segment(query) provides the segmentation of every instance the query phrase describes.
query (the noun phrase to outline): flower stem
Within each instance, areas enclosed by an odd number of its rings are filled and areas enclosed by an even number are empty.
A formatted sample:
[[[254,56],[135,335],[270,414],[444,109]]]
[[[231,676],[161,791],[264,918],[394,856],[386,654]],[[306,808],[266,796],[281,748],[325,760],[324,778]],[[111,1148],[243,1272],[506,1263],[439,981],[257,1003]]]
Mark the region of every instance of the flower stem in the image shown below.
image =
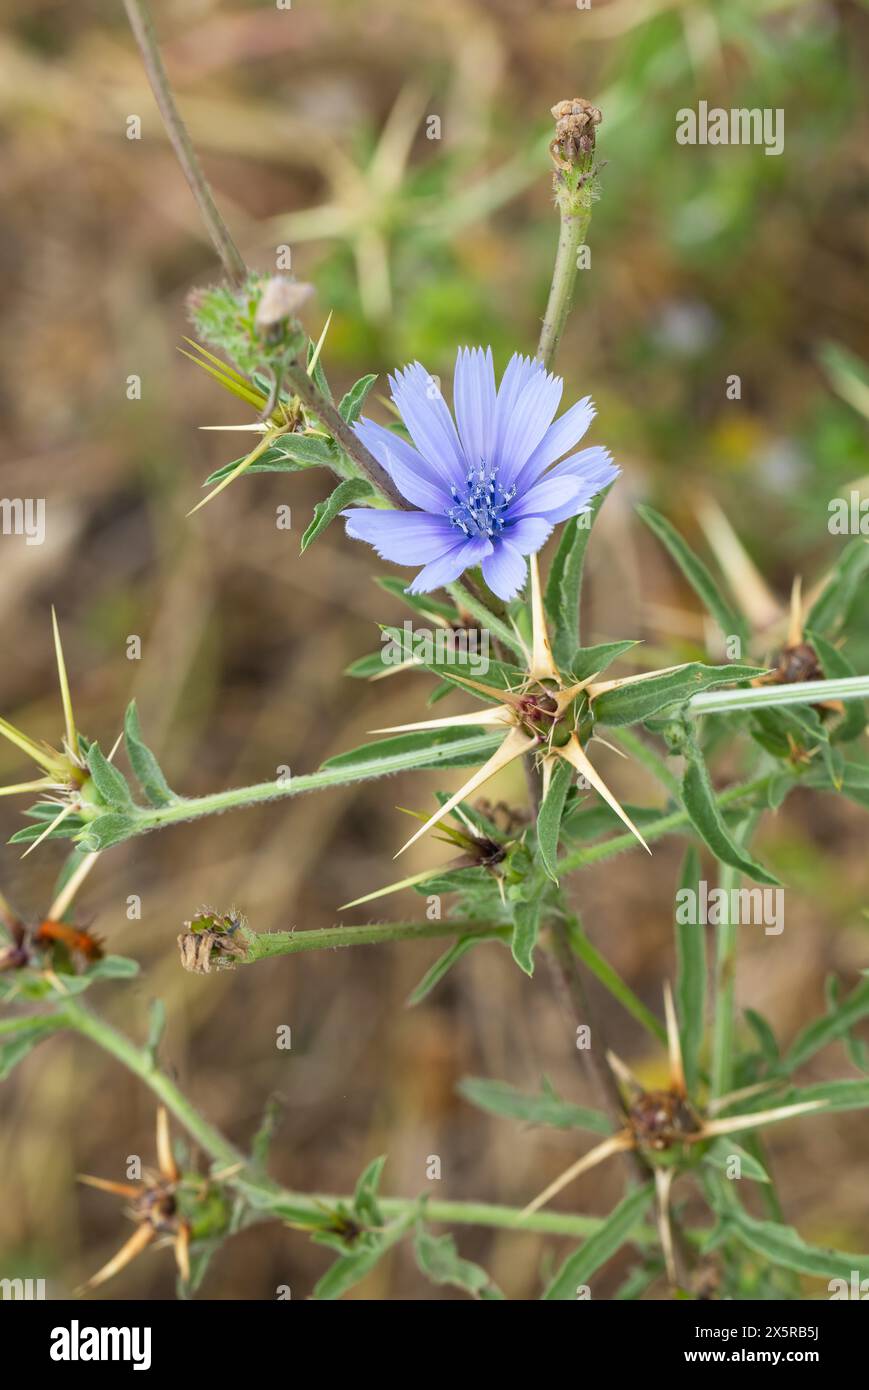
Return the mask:
[[[549,371],[553,366],[559,343],[571,308],[577,271],[578,249],[583,245],[591,217],[591,208],[573,209],[563,204],[560,208],[560,231],[552,280],[538,348],[537,356]]]
[[[251,1198],[254,1207],[266,1216],[270,1208],[291,1210],[300,1217],[310,1214],[312,1226],[322,1225],[324,1209],[352,1202],[352,1197],[297,1193],[286,1189],[252,1169],[251,1160],[203,1118],[177,1085],[155,1065],[150,1053],[140,1048],[77,1000],[66,1001],[61,1014],[67,1026],[101,1047],[141,1080],[166,1107],[215,1163],[237,1171],[227,1174],[226,1183]],[[595,1234],[604,1224],[601,1219],[555,1212],[539,1212],[523,1218],[522,1208],[467,1201],[425,1201],[424,1218],[436,1224],[476,1225],[493,1228],[585,1238]],[[385,1217],[401,1217],[419,1206],[418,1198],[379,1198]],[[633,1238],[648,1243],[654,1240],[653,1231],[635,1232]]]
[[[716,954],[714,983],[715,1009],[712,1036],[712,1053],[710,1071],[710,1098],[714,1099],[726,1094],[732,1089],[735,1021],[735,984],[737,945],[737,923],[730,911],[732,890],[738,886],[740,875],[739,870],[722,864],[719,877],[719,886],[724,895],[725,908],[724,919],[716,928]],[[741,846],[747,843],[757,818],[756,814],[748,815],[733,836]]]
[[[147,76],[174,151],[198,206],[227,278],[238,288],[248,275],[246,265],[216,204],[185,125],[175,101],[157,41],[152,18],[146,0],[124,0],[128,20],[141,53]]]
[[[509,938],[512,928],[508,926],[482,925],[478,923],[455,920],[433,922],[413,922],[375,923],[352,927],[336,927],[308,930],[259,934],[249,933],[247,956],[238,960],[241,965],[281,955],[288,955],[315,950],[388,943],[410,940],[421,940],[477,936],[481,939]]]

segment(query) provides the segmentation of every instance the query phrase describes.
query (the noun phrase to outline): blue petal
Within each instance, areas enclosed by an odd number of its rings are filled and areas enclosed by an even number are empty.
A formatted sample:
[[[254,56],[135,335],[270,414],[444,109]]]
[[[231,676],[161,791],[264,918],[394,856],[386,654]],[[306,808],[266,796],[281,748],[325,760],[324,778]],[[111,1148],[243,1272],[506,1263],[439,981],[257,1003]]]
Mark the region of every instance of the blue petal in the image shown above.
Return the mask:
[[[408,589],[408,593],[418,593],[429,592],[450,583],[459,578],[464,571],[486,561],[493,549],[492,542],[483,537],[461,542],[461,543],[439,557],[429,562],[417,575]]]
[[[426,476],[401,462],[389,450],[384,466],[404,498],[414,506],[430,513],[446,515],[454,500],[446,493],[443,481],[432,481]]]
[[[618,477],[620,470],[612,463],[609,451],[599,445],[582,451],[566,460],[548,473],[545,480],[562,477],[575,478],[581,486],[574,502],[547,512],[547,519],[556,523],[585,510],[594,496]]]
[[[341,514],[345,519],[348,536],[365,541],[374,546],[380,556],[399,564],[413,565],[432,561],[455,546],[456,532],[447,519],[424,512],[403,512],[364,508],[347,508]]]
[[[559,404],[563,388],[562,379],[546,373],[541,367],[526,383],[513,408],[504,442],[499,473],[502,486],[508,486],[514,482],[524,466],[543,438],[552,421]]]
[[[584,435],[596,413],[590,397],[585,397],[567,410],[549,427],[540,443],[528,459],[515,481],[520,489],[528,486],[549,466],[575,446]]]
[[[552,532],[553,526],[550,518],[534,517],[525,517],[508,526],[503,534],[505,540],[523,555],[530,555],[540,550]]]
[[[496,395],[492,349],[458,349],[453,392],[455,414],[460,438],[468,465],[475,468],[491,460],[494,441]]]
[[[551,520],[552,513],[570,505],[583,494],[583,483],[581,479],[571,476],[555,477],[547,475],[514,501],[509,508],[507,514],[511,520],[529,516],[546,516]]]
[[[504,601],[509,601],[523,588],[527,577],[527,560],[509,541],[502,538],[494,549],[494,553],[483,560],[482,567],[484,579],[491,590]]]
[[[503,375],[497,394],[495,414],[494,448],[492,462],[499,467],[505,462],[505,446],[516,404],[523,390],[531,379],[545,373],[542,364],[528,357],[514,354],[511,358]]]
[[[447,484],[441,472],[426,461],[414,447],[399,435],[364,417],[358,421],[354,427],[356,434],[390,475],[403,492],[393,472],[393,464],[396,460],[403,468],[405,475],[409,472],[415,477],[422,479],[432,487],[438,489],[442,495],[442,502],[430,509],[438,511],[453,505]],[[404,493],[408,500],[419,506],[408,494]]]
[[[447,485],[463,486],[468,468],[454,424],[436,381],[417,361],[390,379],[393,399],[420,453],[445,481]]]

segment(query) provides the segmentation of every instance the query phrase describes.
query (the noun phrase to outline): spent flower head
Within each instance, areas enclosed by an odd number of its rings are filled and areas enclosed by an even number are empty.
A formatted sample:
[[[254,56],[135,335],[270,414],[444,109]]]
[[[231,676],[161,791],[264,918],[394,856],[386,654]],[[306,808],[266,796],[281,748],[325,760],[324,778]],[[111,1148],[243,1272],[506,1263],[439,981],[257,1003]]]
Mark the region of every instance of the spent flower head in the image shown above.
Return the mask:
[[[359,420],[355,431],[390,477],[412,510],[394,512],[358,506],[344,510],[348,535],[370,543],[382,557],[402,565],[423,565],[410,587],[410,593],[427,592],[454,581],[465,571],[480,565],[487,584],[503,600],[511,600],[527,582],[527,557],[539,551],[557,523],[588,511],[592,499],[619,474],[606,449],[598,445],[564,457],[583,437],[596,412],[587,396],[555,419],[563,389],[563,380],[547,371],[540,361],[514,354],[497,388],[491,348],[459,349],[454,378],[455,423],[435,380],[418,361],[390,378],[392,397],[413,442],[369,420]]]

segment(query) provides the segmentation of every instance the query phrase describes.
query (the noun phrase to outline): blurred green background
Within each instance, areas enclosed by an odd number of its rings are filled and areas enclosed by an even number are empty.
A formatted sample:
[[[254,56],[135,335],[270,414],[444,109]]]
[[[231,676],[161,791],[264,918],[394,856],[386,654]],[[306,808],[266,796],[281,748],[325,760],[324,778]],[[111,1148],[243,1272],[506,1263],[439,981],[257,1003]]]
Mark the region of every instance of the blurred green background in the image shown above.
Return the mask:
[[[568,400],[590,391],[600,411],[589,441],[608,444],[624,471],[590,547],[586,640],[643,636],[645,665],[701,653],[706,635],[695,602],[631,509],[649,499],[709,555],[699,517],[721,542],[719,504],[779,601],[797,573],[813,582],[844,544],[827,533],[827,502],[865,479],[867,420],[855,378],[822,365],[827,342],[869,359],[869,133],[865,105],[869,15],[863,2],[595,0],[590,9],[524,0],[295,0],[290,11],[243,0],[154,0],[166,62],[219,200],[251,265],[267,271],[288,244],[294,272],[319,290],[306,322],[314,337],[334,310],[323,360],[336,388],[417,357],[448,383],[457,344],[492,343],[498,364],[536,345],[556,235],[546,151],[553,102],[580,94],[601,107],[602,194],[590,230],[591,259],[559,357]],[[372,687],[342,678],[343,667],[378,644],[376,623],[405,616],[374,584],[373,554],[333,528],[300,560],[297,541],[330,481],[320,474],[244,478],[189,521],[204,476],[239,452],[231,437],[196,427],[243,420],[238,408],[179,354],[187,290],[217,277],[217,265],[169,149],[119,4],[7,0],[0,44],[3,495],[46,497],[46,545],[2,538],[0,712],[29,731],[55,739],[61,718],[52,669],[49,604],[57,604],[81,728],[111,746],[130,696],[173,784],[190,794],[312,768],[377,726],[418,717],[428,684],[410,674]],[[174,938],[200,904],[241,908],[258,931],[368,920],[335,907],[396,877],[391,858],[407,831],[397,806],[430,807],[436,781],[426,774],[199,822],[109,851],[81,893],[81,911],[116,951],[142,961],[138,984],[100,987],[95,1000],[125,1027],[142,1031],[150,999],[164,997],[170,1019],[162,1056],[207,1115],[245,1145],[270,1093],[286,1103],[272,1158],[276,1177],[304,1189],[347,1191],[369,1158],[387,1151],[386,1191],[524,1203],[577,1154],[572,1138],[484,1118],[454,1094],[460,1076],[477,1073],[534,1089],[545,1072],[566,1095],[588,1099],[572,1031],[543,968],[529,982],[495,945],[472,952],[420,1009],[403,1002],[438,950],[424,945],[293,957],[206,979],[181,973]],[[130,1231],[113,1199],[75,1186],[78,1171],[120,1177],[129,1153],[153,1161],[152,1097],[83,1042],[59,1037],[42,1044],[0,1091],[0,1274],[33,1273],[61,1297],[103,1262]],[[786,1041],[823,1006],[823,977],[834,969],[850,982],[867,961],[865,826],[856,808],[800,793],[763,830],[763,855],[788,881],[784,936],[743,929],[739,1002],[763,1010]],[[780,1127],[768,1142],[788,1219],[814,1242],[866,1248],[868,1123],[860,1113]],[[672,967],[671,919],[680,843],[667,842],[577,880],[575,898],[593,938],[652,1008]],[[223,1248],[202,1290],[209,1297],[271,1298],[281,1283],[305,1297],[331,1256],[280,1227],[250,1230]],[[698,103],[784,108],[785,151],[675,144],[676,110]],[[458,1242],[513,1297],[533,1297],[558,1241],[466,1230]],[[10,847],[2,855],[2,889],[30,921],[46,909],[63,851],[48,845],[24,863]],[[102,1292],[108,1298],[172,1296],[172,1256],[149,1252]],[[398,1250],[357,1291],[374,1298],[439,1297]],[[603,1213],[620,1191],[615,1168],[583,1180],[558,1199],[565,1208]],[[651,1081],[662,1066],[633,1024],[606,1007],[620,1053]],[[656,796],[643,771],[601,753],[603,775],[629,801]],[[411,894],[385,900],[384,915],[419,918],[423,901]],[[625,1274],[624,1253],[596,1279],[595,1296],[608,1296]],[[0,801],[3,839],[20,824],[19,805]],[[2,746],[2,780],[20,780],[22,760]],[[421,845],[403,873],[434,863],[438,848]],[[869,670],[869,622],[850,659]],[[278,1025],[293,1027],[292,1052],[275,1049]],[[426,1182],[429,1154],[442,1156],[443,1180]],[[142,896],[142,921],[126,920],[127,895]],[[274,527],[279,505],[293,507],[293,531]],[[738,749],[718,765],[721,778],[740,772]],[[128,635],[142,637],[142,661],[126,660]],[[142,401],[126,399],[129,375],[142,377]],[[126,139],[128,116],[141,116],[142,140]],[[521,803],[520,774],[498,791]],[[739,401],[724,394],[733,373],[742,379]]]

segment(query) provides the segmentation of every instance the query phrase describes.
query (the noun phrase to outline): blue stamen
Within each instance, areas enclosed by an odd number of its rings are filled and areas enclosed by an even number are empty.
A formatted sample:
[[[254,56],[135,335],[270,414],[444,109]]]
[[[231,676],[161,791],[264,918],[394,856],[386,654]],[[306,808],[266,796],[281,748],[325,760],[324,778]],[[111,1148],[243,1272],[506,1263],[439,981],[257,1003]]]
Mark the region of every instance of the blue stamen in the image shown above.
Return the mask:
[[[450,491],[456,505],[449,509],[447,516],[451,523],[466,536],[475,538],[482,537],[494,540],[501,534],[506,523],[504,513],[516,494],[515,485],[505,490],[497,480],[497,465],[490,467],[481,459],[479,469],[470,466],[466,478],[466,494],[463,498],[455,484],[451,486]]]

